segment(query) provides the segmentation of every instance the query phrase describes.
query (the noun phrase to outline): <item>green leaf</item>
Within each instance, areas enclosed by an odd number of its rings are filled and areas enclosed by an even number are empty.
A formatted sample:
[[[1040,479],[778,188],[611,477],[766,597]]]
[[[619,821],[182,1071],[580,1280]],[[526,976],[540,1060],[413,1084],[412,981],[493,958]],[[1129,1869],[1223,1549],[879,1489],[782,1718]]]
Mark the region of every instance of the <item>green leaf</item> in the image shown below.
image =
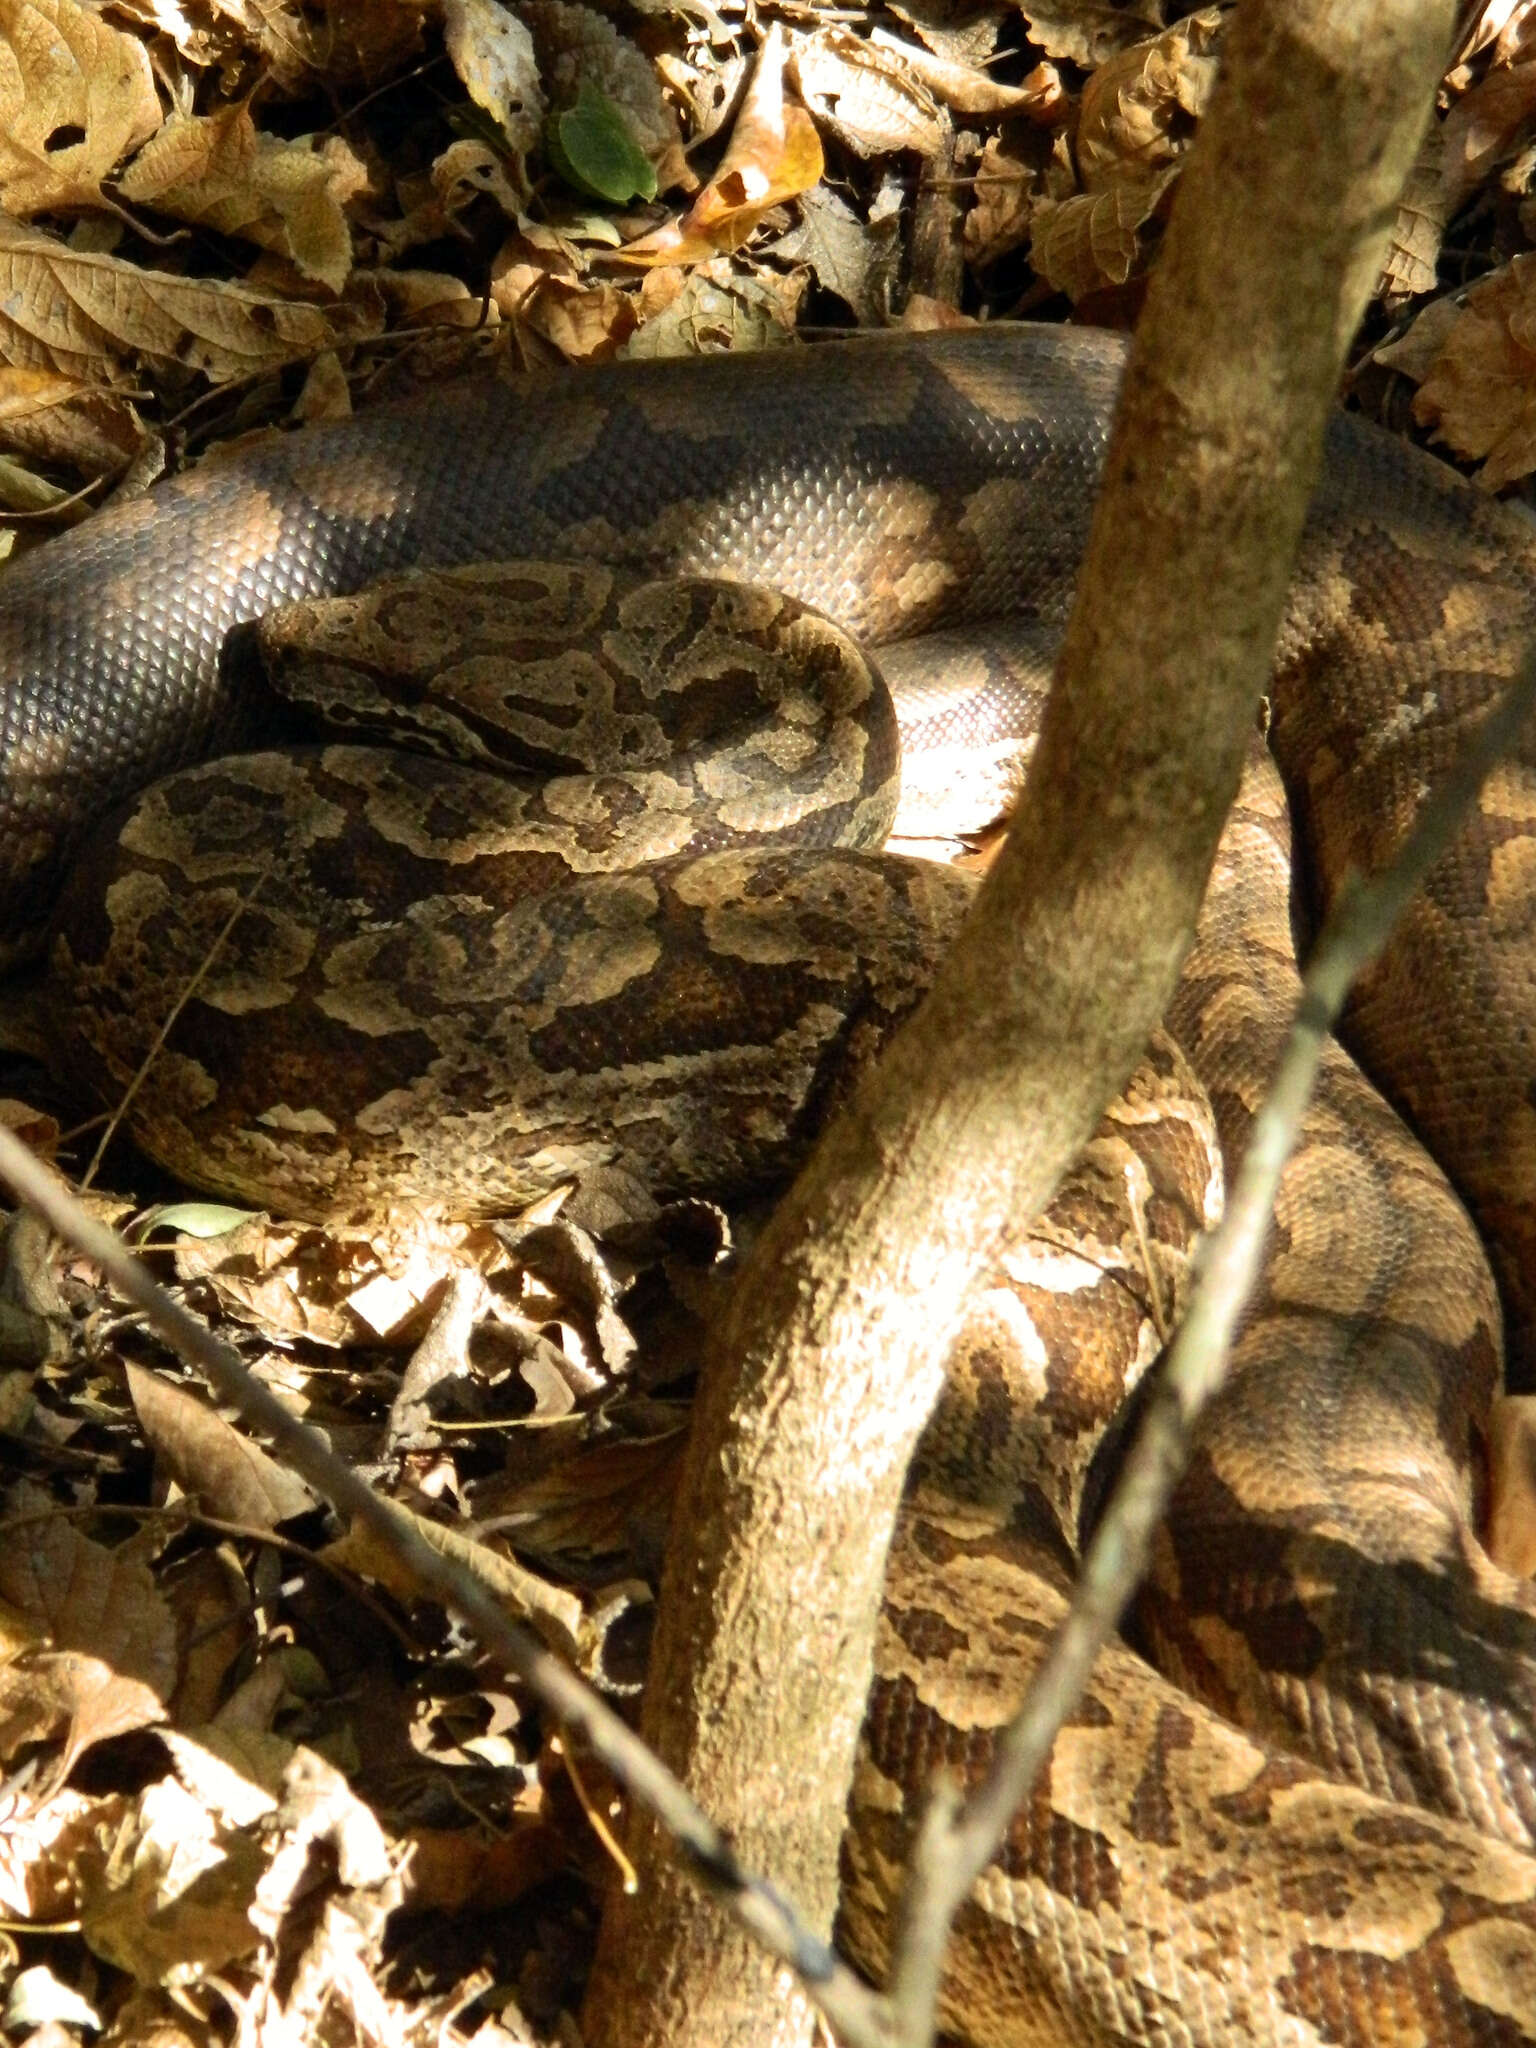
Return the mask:
[[[183,1202],[152,1207],[136,1220],[135,1241],[141,1241],[155,1229],[165,1229],[194,1238],[207,1239],[226,1234],[249,1220],[254,1212],[209,1202]]]
[[[589,80],[581,81],[575,106],[552,114],[546,125],[546,147],[555,170],[572,188],[592,198],[620,205],[635,198],[654,199],[657,188],[654,167],[636,144],[617,105]]]

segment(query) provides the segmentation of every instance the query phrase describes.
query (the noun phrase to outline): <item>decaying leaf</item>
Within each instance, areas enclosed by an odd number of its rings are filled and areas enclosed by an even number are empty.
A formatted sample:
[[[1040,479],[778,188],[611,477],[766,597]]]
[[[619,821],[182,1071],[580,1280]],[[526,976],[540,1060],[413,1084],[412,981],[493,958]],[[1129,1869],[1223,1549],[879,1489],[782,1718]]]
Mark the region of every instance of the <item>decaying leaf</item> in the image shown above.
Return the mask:
[[[574,103],[582,79],[590,80],[622,112],[626,129],[654,166],[658,190],[693,189],[697,181],[688,166],[675,114],[663,95],[656,72],[640,50],[599,13],[572,0],[521,0],[518,12],[533,34],[549,99],[563,104]]]
[[[126,1369],[129,1390],[142,1428],[159,1461],[186,1494],[196,1499],[205,1512],[221,1519],[267,1530],[310,1509],[316,1500],[304,1482],[225,1421],[202,1397],[163,1375],[129,1364]]]
[[[1522,255],[1474,286],[1414,401],[1414,416],[1460,455],[1483,462],[1477,481],[1494,491],[1536,470],[1536,255]]]
[[[1453,208],[1443,173],[1445,129],[1437,124],[1429,129],[1398,203],[1389,249],[1377,290],[1412,297],[1432,291],[1437,283],[1439,254]]]
[[[113,1551],[82,1535],[71,1518],[55,1510],[36,1488],[17,1488],[8,1502],[12,1514],[0,1552],[0,1631],[0,1756],[10,1756],[21,1743],[64,1733],[56,1776],[62,1781],[76,1757],[93,1744],[160,1722],[176,1675],[174,1622],[144,1563],[129,1547]]]
[[[1020,112],[1052,112],[1059,104],[1059,82],[1042,76],[1048,67],[1038,67],[1033,79],[1017,86],[1005,84],[978,66],[941,56],[877,26],[870,35],[868,46],[888,54],[945,104],[958,112],[981,116]]]
[[[1168,19],[1168,0],[1018,0],[1031,41],[1048,56],[1091,69],[1109,60],[1115,53],[1161,29]]]
[[[455,69],[474,101],[494,120],[512,147],[515,171],[526,193],[528,182],[524,161],[537,145],[546,107],[532,37],[525,22],[497,0],[443,0],[443,29],[446,49]]]
[[[45,234],[0,218],[0,349],[14,363],[86,377],[113,360],[138,358],[198,370],[217,380],[237,378],[314,353],[342,338],[378,330],[378,320],[350,303],[324,307],[209,279],[186,278],[150,270],[114,257],[79,252]]]
[[[1154,39],[1124,50],[1097,68],[1083,90],[1076,147],[1084,190],[1097,193],[1122,180],[1151,180],[1183,156],[1215,83],[1223,8],[1210,5],[1183,19]]]
[[[417,1534],[442,1554],[458,1561],[517,1618],[528,1621],[551,1645],[569,1656],[574,1656],[582,1628],[582,1605],[575,1595],[526,1570],[510,1556],[472,1538],[396,1506],[395,1512],[413,1524]],[[325,1548],[327,1561],[371,1577],[406,1599],[419,1597],[420,1588],[396,1555],[369,1528],[357,1523],[344,1536]]]
[[[1148,180],[1124,180],[1097,194],[1082,193],[1061,201],[1040,200],[1032,219],[1031,258],[1041,276],[1076,302],[1103,287],[1123,284],[1137,271],[1145,251],[1141,232],[1155,216],[1178,172],[1171,168]]]
[[[705,262],[718,253],[728,253],[745,242],[769,208],[816,186],[825,166],[814,124],[805,111],[784,94],[785,45],[776,27],[767,37],[720,167],[683,218],[625,246],[620,253],[624,262],[651,265]]]
[[[848,147],[865,157],[905,150],[929,155],[937,148],[942,134],[942,119],[932,91],[904,56],[857,37],[850,28],[834,25],[797,40],[791,58],[791,76],[814,117]]]
[[[342,137],[332,136],[316,149],[312,138],[285,139],[258,132],[247,105],[239,104],[206,116],[174,116],[137,155],[118,183],[124,198],[249,241],[287,256],[301,274],[340,291],[352,263],[351,232],[343,208],[368,182],[364,166]]]
[[[163,115],[145,44],[76,0],[0,0],[0,202],[13,217],[102,203],[101,184],[124,156],[157,131]]]
[[[130,402],[81,379],[41,368],[0,366],[0,444],[28,460],[59,466],[96,478],[115,475],[139,452],[146,435]]]

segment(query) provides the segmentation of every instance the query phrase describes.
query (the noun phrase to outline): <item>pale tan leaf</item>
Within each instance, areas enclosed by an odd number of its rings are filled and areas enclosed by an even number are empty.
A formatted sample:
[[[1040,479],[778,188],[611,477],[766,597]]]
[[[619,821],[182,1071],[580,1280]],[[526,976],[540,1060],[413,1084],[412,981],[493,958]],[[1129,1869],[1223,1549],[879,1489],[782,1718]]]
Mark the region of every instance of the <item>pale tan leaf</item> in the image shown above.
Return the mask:
[[[938,106],[927,85],[901,60],[855,35],[850,28],[839,26],[823,28],[795,41],[790,54],[791,76],[812,115],[858,155],[868,157],[907,149],[932,156],[944,132]]]
[[[1445,231],[1453,210],[1442,173],[1445,129],[1438,123],[1429,129],[1399,199],[1389,246],[1377,292],[1416,296],[1434,291],[1438,277],[1438,262]]]
[[[807,265],[822,288],[841,297],[853,311],[860,325],[885,324],[901,258],[899,221],[893,216],[866,224],[842,195],[824,182],[799,198],[797,224],[764,251],[780,263],[791,262]]]
[[[214,1727],[205,1727],[192,1736],[167,1728],[161,1738],[171,1755],[183,1788],[223,1826],[248,1828],[276,1811],[282,1774],[293,1753],[293,1745],[272,1734],[256,1740],[247,1735],[239,1737]]]
[[[1444,146],[1444,203],[1448,216],[1455,213],[1511,155],[1536,110],[1536,58],[1506,68],[1494,67],[1453,104],[1440,128]]]
[[[975,177],[975,202],[966,214],[963,231],[966,260],[981,269],[1028,240],[1037,199],[1040,194],[1042,172],[1037,160],[1016,153],[1004,136],[993,136],[986,141]]]
[[[792,337],[797,310],[806,288],[804,273],[778,277],[767,271],[746,277],[725,257],[684,270],[673,268],[649,273],[641,294],[644,323],[628,344],[629,356],[665,356],[735,348],[757,349],[787,343]]]
[[[125,1823],[106,1854],[80,1859],[80,1917],[85,1938],[94,1952],[144,1985],[187,1983],[252,1951],[261,1939],[250,1915],[257,1888],[271,1861],[267,1850],[243,1832],[225,1830],[212,1813],[173,1777],[165,1777],[145,1790],[131,1823]]]
[[[87,377],[113,358],[136,357],[194,368],[221,382],[310,355],[340,339],[378,331],[380,322],[349,303],[326,307],[285,299],[241,286],[147,270],[109,256],[80,253],[46,235],[0,218],[0,346],[10,361]]]
[[[1477,480],[1493,490],[1536,470],[1536,255],[1521,255],[1471,289],[1437,359],[1415,395],[1414,416],[1461,455],[1485,462]]]
[[[1061,105],[1060,81],[1044,65],[1018,86],[998,81],[981,66],[946,58],[877,26],[870,32],[869,45],[889,55],[941,101],[958,112],[977,115],[998,115],[1022,111],[1039,118]]]
[[[173,116],[127,167],[119,183],[121,197],[249,241],[287,256],[301,273],[339,292],[351,268],[351,235],[343,208],[368,183],[364,166],[341,137],[331,137],[317,151],[313,138],[284,139],[258,132],[244,103],[204,116]]]
[[[825,168],[821,145],[809,115],[784,96],[785,45],[776,25],[764,40],[748,91],[719,167],[682,219],[628,244],[618,253],[626,263],[696,263],[735,249],[746,241],[769,208],[816,187]]]
[[[517,266],[498,275],[492,290],[504,317],[513,319],[523,332],[538,335],[563,359],[572,362],[598,362],[610,359],[635,330],[638,319],[633,296],[609,284],[580,285],[531,266]]]
[[[438,206],[434,231],[438,232],[473,200],[489,194],[511,220],[520,218],[524,200],[507,174],[504,158],[477,139],[466,138],[450,145],[434,162],[431,169],[431,186]]]
[[[0,1620],[0,1754],[11,1754],[18,1742],[66,1730],[57,1776],[62,1779],[79,1753],[97,1742],[160,1722],[175,1676],[175,1625],[142,1560],[125,1550],[111,1551],[82,1535],[69,1517],[49,1510],[41,1493],[19,1488],[11,1504],[21,1509],[0,1546],[0,1598],[20,1622]]]
[[[122,1820],[127,1804],[120,1795],[95,1798],[65,1787],[35,1806],[6,1814],[0,1822],[0,1917],[42,1921],[64,1917],[72,1908],[74,1892],[72,1865],[76,1852],[96,1834],[111,1836]]]
[[[128,1388],[143,1431],[156,1456],[186,1494],[197,1499],[206,1513],[251,1527],[268,1529],[313,1507],[315,1498],[305,1483],[227,1423],[199,1395],[158,1373],[130,1364],[126,1368]]]
[[[163,117],[145,45],[75,0],[0,0],[0,202],[13,217],[101,202],[100,183],[124,155],[155,132]]]
[[[520,177],[526,157],[537,145],[546,108],[532,36],[526,24],[496,0],[443,0],[444,42],[451,62],[472,99],[491,115],[513,146]]]

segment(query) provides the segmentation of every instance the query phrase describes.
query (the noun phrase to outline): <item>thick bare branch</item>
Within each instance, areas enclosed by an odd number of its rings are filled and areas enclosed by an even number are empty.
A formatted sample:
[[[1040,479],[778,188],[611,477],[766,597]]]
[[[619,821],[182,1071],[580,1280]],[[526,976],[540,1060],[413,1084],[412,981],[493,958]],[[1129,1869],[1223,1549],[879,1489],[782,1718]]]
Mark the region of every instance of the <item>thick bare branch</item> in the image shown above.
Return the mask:
[[[922,1010],[826,1139],[764,1238],[712,1348],[669,1549],[646,1731],[748,1854],[830,1925],[841,1814],[863,1701],[886,1544],[909,1452],[938,1387],[944,1345],[1001,1215],[1038,1210],[1125,1076],[1166,1000],[1186,946],[1263,681],[1343,352],[1379,263],[1396,193],[1420,138],[1451,25],[1451,0],[1245,0],[1230,34],[1223,82],[1191,159],[1130,367],[1104,495],[1025,807],[957,950]],[[633,1844],[643,1889],[611,1906],[584,2023],[600,2048],[742,2048],[806,2040],[810,2010],[671,1868],[660,1831],[642,1821]]]

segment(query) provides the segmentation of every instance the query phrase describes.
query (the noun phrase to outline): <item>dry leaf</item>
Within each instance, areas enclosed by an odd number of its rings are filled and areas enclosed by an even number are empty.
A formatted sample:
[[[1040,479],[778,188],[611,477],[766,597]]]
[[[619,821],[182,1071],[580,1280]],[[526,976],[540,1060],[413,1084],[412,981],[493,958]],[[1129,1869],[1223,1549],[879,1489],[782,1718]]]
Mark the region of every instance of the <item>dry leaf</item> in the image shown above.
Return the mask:
[[[70,1518],[49,1508],[44,1495],[32,1488],[18,1488],[9,1503],[17,1512],[0,1547],[0,1598],[11,1611],[0,1619],[0,1755],[10,1756],[19,1744],[67,1731],[55,1772],[60,1781],[86,1747],[160,1721],[176,1674],[174,1622],[143,1561],[125,1547],[113,1552],[82,1535]]]
[[[80,1917],[85,1938],[97,1954],[145,1985],[188,1983],[253,1951],[261,1938],[251,1917],[257,1886],[268,1868],[269,1852],[249,1834],[229,1830],[172,1776],[150,1785],[140,1798],[135,1816],[118,1831],[108,1854],[80,1861]]]
[[[0,1914],[7,1918],[44,1921],[65,1918],[72,1909],[74,1895],[72,1866],[75,1853],[99,1832],[110,1836],[121,1822],[127,1803],[118,1795],[98,1799],[65,1788],[24,1812],[7,1811],[0,1825]]]
[[[1447,217],[1458,211],[1492,173],[1506,162],[1525,133],[1536,106],[1536,59],[1506,68],[1493,68],[1452,106],[1439,130],[1444,144],[1444,201]]]
[[[943,135],[943,119],[932,93],[902,60],[856,36],[849,28],[835,25],[796,40],[790,58],[791,75],[809,110],[846,146],[864,158],[910,149],[928,157],[938,149]]]
[[[1016,154],[1006,135],[988,138],[974,180],[975,202],[966,214],[963,231],[966,260],[979,269],[985,267],[1029,239],[1036,199],[1040,192],[1042,173],[1038,159]]]
[[[215,381],[234,380],[317,352],[337,341],[379,331],[380,322],[350,303],[324,308],[206,279],[190,279],[146,269],[111,257],[78,252],[55,239],[0,218],[0,349],[11,361],[87,377],[118,357],[139,357],[201,371]]]
[[[0,367],[0,443],[32,460],[70,468],[94,478],[117,474],[139,451],[147,438],[131,404],[96,385],[43,368]]]
[[[616,252],[625,263],[701,263],[741,246],[770,208],[818,185],[824,168],[821,146],[809,115],[784,96],[785,49],[776,24],[764,41],[748,91],[717,173],[698,194],[687,215]]]
[[[126,1367],[128,1386],[143,1432],[156,1456],[186,1494],[196,1499],[204,1511],[219,1519],[270,1530],[283,1521],[309,1511],[316,1499],[302,1480],[223,1420],[201,1396],[159,1374],[131,1364]]]
[[[758,349],[791,341],[797,309],[805,287],[804,277],[742,274],[726,258],[719,258],[683,272],[673,268],[650,273],[640,295],[645,321],[627,346],[630,356],[668,356],[739,348]]]
[[[1438,259],[1452,209],[1442,172],[1444,153],[1444,127],[1435,123],[1427,132],[1398,202],[1390,244],[1376,292],[1416,296],[1433,291],[1438,280]]]
[[[472,99],[494,119],[512,145],[520,183],[528,190],[525,160],[538,144],[546,108],[532,36],[526,24],[496,0],[443,0],[443,24],[446,52]]]
[[[14,217],[102,203],[101,182],[127,153],[156,132],[163,116],[144,43],[73,0],[0,0],[0,203]]]
[[[824,182],[799,198],[797,225],[763,251],[779,263],[800,263],[809,267],[820,287],[844,299],[860,325],[881,326],[886,322],[902,256],[898,219],[893,215],[878,221],[863,222],[845,198]]]
[[[1030,40],[1049,57],[1075,64],[1088,71],[1097,68],[1130,44],[1140,42],[1164,26],[1167,18],[1166,0],[1037,0],[1019,0],[1019,9],[1027,26]]]
[[[526,1570],[516,1560],[464,1534],[410,1512],[397,1504],[393,1512],[408,1519],[418,1535],[439,1553],[458,1562],[513,1615],[535,1627],[551,1645],[569,1656],[574,1655],[582,1624],[582,1607],[579,1598]],[[327,1561],[376,1580],[405,1600],[421,1598],[419,1584],[391,1547],[370,1527],[355,1522],[344,1536],[326,1547],[322,1554]]]
[[[1536,470],[1536,255],[1521,255],[1471,289],[1438,358],[1414,398],[1414,416],[1460,455],[1485,461],[1477,480],[1492,491]]]
[[[1063,201],[1039,200],[1032,223],[1031,260],[1040,275],[1074,302],[1108,286],[1123,284],[1140,268],[1144,249],[1139,231],[1153,218],[1178,174],[1172,167],[1146,181],[1121,180],[1100,194],[1079,194]]]
[[[980,66],[943,57],[876,26],[871,32],[868,45],[888,54],[940,100],[957,112],[988,117],[1013,112],[1052,116],[1061,104],[1060,82],[1042,65],[1022,85],[1010,86],[995,79]]]
[[[1143,183],[1179,160],[1187,149],[1193,126],[1203,114],[1215,81],[1222,8],[1208,5],[1152,40],[1125,50],[1101,66],[1088,81],[1082,96],[1076,149],[1085,192],[1103,191],[1122,179]]]
[[[126,199],[243,239],[287,256],[302,275],[339,291],[346,281],[352,262],[351,232],[342,208],[368,184],[365,167],[341,137],[331,137],[317,151],[310,137],[288,140],[258,132],[243,103],[206,116],[174,116],[139,153],[120,179],[119,192]]]

